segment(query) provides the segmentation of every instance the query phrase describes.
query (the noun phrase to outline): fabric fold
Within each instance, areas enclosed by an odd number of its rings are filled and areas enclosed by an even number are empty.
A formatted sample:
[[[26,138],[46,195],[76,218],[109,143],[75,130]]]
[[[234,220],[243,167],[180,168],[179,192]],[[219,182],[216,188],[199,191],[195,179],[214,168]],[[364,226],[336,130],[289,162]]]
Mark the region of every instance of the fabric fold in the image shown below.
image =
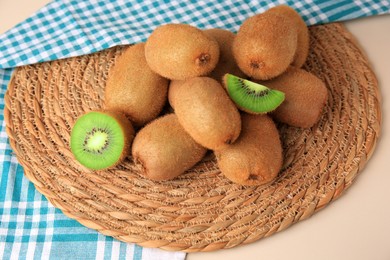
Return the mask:
[[[78,1],[60,0],[55,0],[44,7],[33,15],[4,34],[0,36],[0,68],[8,68],[40,62],[88,54],[118,45],[128,44],[145,41],[154,28],[165,23],[189,23],[202,29],[216,27],[236,31],[241,23],[248,17],[266,10],[276,5],[283,4],[288,4],[300,13],[308,25],[353,19],[368,16],[390,13],[390,2],[374,0],[370,1],[352,1],[310,0],[292,1],[288,0],[268,1],[193,1],[189,2],[177,1],[146,1],[82,0]]]

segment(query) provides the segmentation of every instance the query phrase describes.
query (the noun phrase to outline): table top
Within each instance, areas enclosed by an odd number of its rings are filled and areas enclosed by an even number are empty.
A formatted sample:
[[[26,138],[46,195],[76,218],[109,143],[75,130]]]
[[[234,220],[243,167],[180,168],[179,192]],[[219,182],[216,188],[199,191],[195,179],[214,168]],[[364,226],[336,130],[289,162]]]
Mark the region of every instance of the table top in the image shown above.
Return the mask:
[[[387,98],[390,94],[390,52],[388,48],[390,40],[390,35],[387,31],[390,27],[390,15],[384,15],[349,21],[344,23],[356,38],[365,52],[377,76],[382,97],[382,132],[375,151],[372,157],[354,183],[340,198],[306,220],[300,222],[281,232],[251,244],[231,249],[212,252],[188,254],[187,260],[230,259],[296,259],[310,259],[323,260],[334,259],[375,260],[390,259],[390,250],[388,246],[390,239],[390,190],[388,186],[390,182],[390,175],[387,171],[386,160],[390,153],[390,135],[386,131],[390,126],[390,119],[387,111],[390,111],[390,102],[387,102]],[[22,21],[50,1],[46,0],[27,1],[23,0],[1,0],[0,5],[0,34]]]

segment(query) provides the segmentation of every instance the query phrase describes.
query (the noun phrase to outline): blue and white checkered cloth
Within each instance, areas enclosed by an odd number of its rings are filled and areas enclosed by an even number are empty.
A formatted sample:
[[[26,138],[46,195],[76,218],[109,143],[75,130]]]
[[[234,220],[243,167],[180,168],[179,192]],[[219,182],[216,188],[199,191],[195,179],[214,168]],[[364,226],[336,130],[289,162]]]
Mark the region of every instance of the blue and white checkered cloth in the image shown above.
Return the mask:
[[[285,1],[281,0],[265,1],[220,0],[187,2],[183,1],[165,1],[61,0],[56,0],[47,5],[25,21],[0,36],[0,173],[0,259],[138,259],[183,260],[186,254],[179,252],[168,252],[157,249],[144,248],[131,244],[120,242],[81,225],[76,221],[68,218],[46,200],[23,175],[23,170],[12,153],[5,130],[4,115],[4,96],[14,67],[18,66],[91,53],[114,46],[144,41],[156,26],[165,23],[188,23],[201,28],[218,27],[236,31],[244,19],[279,4],[288,4],[300,13],[308,25],[348,20],[361,17],[390,13],[390,0],[349,1],[311,0]]]

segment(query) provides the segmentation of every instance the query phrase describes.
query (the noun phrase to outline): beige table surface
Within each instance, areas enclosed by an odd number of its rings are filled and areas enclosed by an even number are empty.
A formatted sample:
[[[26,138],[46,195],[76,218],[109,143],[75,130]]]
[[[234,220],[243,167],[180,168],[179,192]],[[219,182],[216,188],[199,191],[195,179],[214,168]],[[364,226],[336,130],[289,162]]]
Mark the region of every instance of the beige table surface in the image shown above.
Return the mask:
[[[231,249],[213,252],[188,254],[187,260],[213,260],[217,259],[234,260],[268,259],[273,260],[307,260],[390,260],[390,166],[385,164],[390,162],[390,134],[386,132],[390,130],[390,74],[390,15],[386,15],[345,22],[346,26],[356,37],[365,51],[377,76],[382,96],[382,133],[375,152],[354,185],[350,187],[342,197],[308,219],[293,225],[286,230],[251,244]],[[0,0],[0,34],[27,18],[50,0]]]

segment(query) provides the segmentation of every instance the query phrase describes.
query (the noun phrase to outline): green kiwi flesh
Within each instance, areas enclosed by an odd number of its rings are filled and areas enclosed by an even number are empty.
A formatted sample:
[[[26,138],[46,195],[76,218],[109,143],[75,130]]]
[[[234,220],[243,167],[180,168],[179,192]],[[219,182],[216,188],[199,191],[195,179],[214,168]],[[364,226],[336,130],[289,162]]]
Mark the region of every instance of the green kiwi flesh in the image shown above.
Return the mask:
[[[70,142],[71,150],[77,161],[89,169],[98,170],[107,168],[115,165],[121,161],[129,152],[130,143],[134,134],[134,131],[130,122],[124,115],[113,113],[93,111],[83,115],[79,118],[77,120],[72,129]]]
[[[230,97],[236,104],[238,108],[246,112],[253,114],[261,114],[270,112],[274,110],[284,101],[285,97],[284,93],[280,91],[266,87],[266,86],[235,76],[231,74],[225,74],[224,78],[224,82],[225,86]]]

